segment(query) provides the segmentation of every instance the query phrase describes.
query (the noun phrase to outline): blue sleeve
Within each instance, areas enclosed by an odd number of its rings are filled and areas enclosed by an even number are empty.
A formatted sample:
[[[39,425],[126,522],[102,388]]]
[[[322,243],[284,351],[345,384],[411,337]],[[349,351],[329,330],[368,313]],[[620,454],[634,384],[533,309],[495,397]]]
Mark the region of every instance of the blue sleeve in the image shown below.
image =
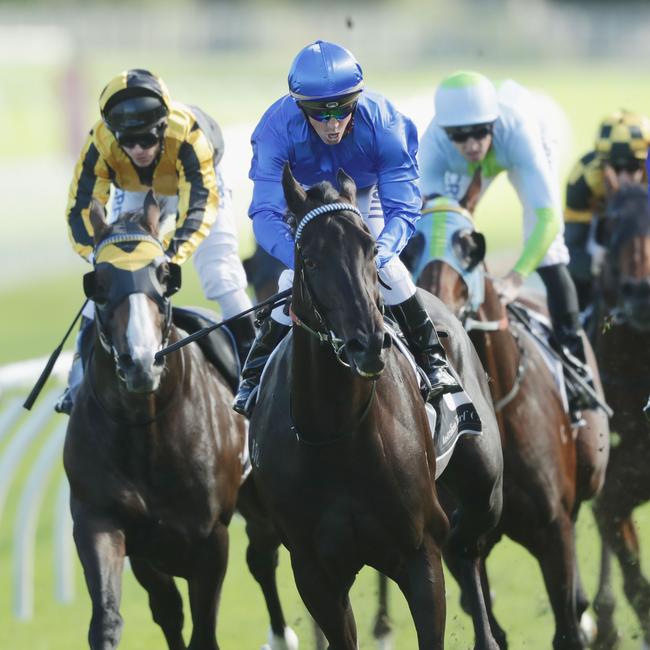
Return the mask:
[[[293,236],[289,227],[283,219],[287,208],[281,181],[283,166],[289,158],[288,146],[272,123],[272,115],[266,114],[255,130],[251,139],[253,154],[249,176],[254,183],[252,199],[248,213],[253,222],[254,236],[261,247],[292,270],[294,266],[294,249]]]
[[[398,216],[408,224],[409,236],[413,233],[415,224],[420,217],[421,203],[421,195],[418,185],[419,173],[417,161],[417,134],[414,124],[407,118],[395,112],[390,122],[377,133],[378,157],[378,190],[386,223]]]

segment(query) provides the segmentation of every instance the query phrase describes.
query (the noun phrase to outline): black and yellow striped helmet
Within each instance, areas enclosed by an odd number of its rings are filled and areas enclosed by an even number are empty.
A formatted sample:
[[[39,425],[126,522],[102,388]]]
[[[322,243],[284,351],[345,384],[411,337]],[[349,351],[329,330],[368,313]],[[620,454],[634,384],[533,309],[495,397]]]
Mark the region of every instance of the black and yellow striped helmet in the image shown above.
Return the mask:
[[[647,117],[624,110],[619,110],[609,115],[601,122],[595,146],[596,151],[602,160],[610,162],[623,162],[633,160],[643,160],[647,158],[648,147],[650,143],[650,121]]]
[[[171,103],[168,91],[162,79],[147,70],[139,69],[132,69],[123,72],[113,78],[101,93],[99,102],[102,118],[112,132],[137,132],[150,130],[160,123],[169,113]]]

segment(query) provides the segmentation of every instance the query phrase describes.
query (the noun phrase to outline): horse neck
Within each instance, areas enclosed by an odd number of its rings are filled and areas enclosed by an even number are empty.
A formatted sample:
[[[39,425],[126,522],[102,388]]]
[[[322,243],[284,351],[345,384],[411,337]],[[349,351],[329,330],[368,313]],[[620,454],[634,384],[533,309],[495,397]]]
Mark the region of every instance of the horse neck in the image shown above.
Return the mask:
[[[91,389],[100,405],[110,414],[126,421],[138,422],[155,419],[164,411],[184,382],[186,374],[186,366],[189,361],[189,356],[185,347],[166,357],[167,369],[162,375],[159,387],[153,393],[142,395],[131,393],[126,390],[122,381],[117,375],[115,360],[103,347],[96,332],[92,359],[90,363]],[[180,339],[179,331],[172,325],[168,342],[172,343]]]
[[[299,327],[294,327],[291,383],[290,390],[293,419],[299,430],[315,440],[326,440],[341,434],[353,433],[361,422],[361,417],[369,403],[373,389],[372,382],[362,379],[338,361],[331,346],[320,342],[316,337]],[[362,424],[366,424],[370,418],[366,418]]]

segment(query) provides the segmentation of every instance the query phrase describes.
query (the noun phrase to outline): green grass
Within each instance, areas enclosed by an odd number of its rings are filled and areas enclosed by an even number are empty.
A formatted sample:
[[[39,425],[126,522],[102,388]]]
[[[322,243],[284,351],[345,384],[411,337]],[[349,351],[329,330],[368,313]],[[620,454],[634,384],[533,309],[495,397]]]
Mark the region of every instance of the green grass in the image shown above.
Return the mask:
[[[7,193],[1,244],[3,271],[0,283],[3,316],[0,320],[0,364],[49,354],[59,341],[83,300],[80,276],[89,268],[76,260],[67,241],[63,218],[66,191],[73,162],[65,157],[58,70],[45,66],[0,67],[0,82],[8,97],[0,105],[0,119],[13,127],[6,130],[0,155],[0,169],[15,191]],[[164,77],[176,97],[203,106],[224,124],[255,121],[266,107],[283,92],[290,53],[233,54],[178,59],[155,55],[134,58],[126,51],[86,60],[81,69],[85,82],[83,113],[89,127],[96,116],[96,96],[109,78],[125,66],[150,66]],[[24,479],[50,428],[43,432],[19,467],[0,530],[0,647],[22,650],[73,650],[84,647],[90,609],[81,573],[77,570],[77,598],[71,606],[54,603],[51,542],[52,505],[61,470],[51,477],[38,528],[36,579],[36,618],[28,623],[17,622],[10,614],[11,539],[16,507]],[[650,105],[650,86],[640,82],[639,70],[568,64],[563,67],[483,65],[482,70],[496,78],[510,77],[553,96],[564,107],[574,131],[573,159],[590,148],[599,119],[617,107],[642,110]],[[508,634],[512,648],[549,648],[553,630],[552,617],[536,562],[519,547],[506,540],[495,549],[488,565],[496,597],[496,612]],[[258,648],[266,636],[267,622],[260,593],[245,567],[245,537],[240,519],[231,526],[231,559],[222,602],[219,630],[223,649]],[[487,235],[492,267],[508,264],[521,238],[520,209],[512,191],[501,178],[478,207],[478,225]],[[365,64],[368,85],[396,99],[431,92],[437,80],[453,69],[477,65],[474,61],[456,61],[448,65],[423,63],[406,72],[372,60]],[[163,647],[162,635],[150,619],[144,593],[127,572],[123,600],[125,627],[122,647],[135,650]],[[583,577],[588,594],[594,595],[598,569],[598,546],[590,511],[584,508],[579,524],[579,548]],[[373,572],[363,570],[352,593],[362,647],[371,647],[369,634],[377,587]],[[310,648],[309,623],[294,587],[287,556],[283,551],[279,576],[288,622],[298,630],[305,648]],[[471,648],[471,623],[458,607],[458,592],[453,580],[448,581],[447,647],[456,650]],[[640,647],[639,628],[620,590],[620,577],[616,567],[617,617],[624,639],[620,650],[631,650]],[[397,627],[397,649],[414,648],[414,632],[402,597],[393,588],[391,602]],[[190,264],[184,271],[184,288],[175,301],[179,304],[205,304]],[[634,515],[641,529],[644,569],[650,572],[650,506],[646,505]],[[0,455],[8,441],[0,442]]]

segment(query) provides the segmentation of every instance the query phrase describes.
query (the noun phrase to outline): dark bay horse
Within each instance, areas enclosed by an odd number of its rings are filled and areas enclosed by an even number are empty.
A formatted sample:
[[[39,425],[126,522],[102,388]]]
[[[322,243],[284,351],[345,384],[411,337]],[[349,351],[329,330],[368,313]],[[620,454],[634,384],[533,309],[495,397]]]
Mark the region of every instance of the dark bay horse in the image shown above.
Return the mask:
[[[391,346],[383,322],[373,239],[355,209],[356,188],[352,180],[339,170],[340,194],[328,182],[303,190],[286,165],[282,181],[287,202],[298,223],[292,308],[296,325],[267,364],[250,428],[253,475],[290,553],[296,584],[305,604],[327,638],[332,650],[356,650],[357,636],[348,593],[361,566],[370,565],[397,582],[408,603],[415,624],[419,649],[435,650],[444,646],[445,608],[441,550],[449,525],[438,501],[435,479],[435,451],[417,381],[404,356]],[[459,569],[473,593],[480,648],[498,649],[490,631],[482,595],[477,558],[481,537],[497,523],[501,508],[501,457],[497,427],[484,374],[470,342],[455,317],[433,296],[422,295],[438,326],[449,333],[445,347],[480,415],[485,432],[482,436],[460,438],[455,454],[466,448],[467,466],[446,469],[457,475],[467,497],[452,529]]]
[[[598,615],[598,648],[615,648],[618,634],[613,621],[614,602],[610,573],[610,550],[616,554],[622,571],[624,592],[639,621],[646,647],[650,647],[650,584],[641,571],[640,545],[632,515],[634,509],[650,499],[650,426],[642,411],[650,391],[650,212],[647,195],[643,187],[631,186],[616,190],[608,203],[605,216],[599,225],[599,240],[606,248],[606,255],[597,288],[594,346],[608,403],[613,407],[612,429],[617,435],[617,442],[613,443],[604,486],[596,502],[594,510],[603,542],[600,584],[595,604]]]
[[[441,298],[464,323],[487,372],[502,439],[504,462],[504,506],[501,521],[491,539],[492,546],[504,533],[522,545],[539,561],[553,611],[556,627],[552,646],[557,650],[575,650],[587,647],[579,622],[589,603],[580,586],[576,556],[574,526],[580,504],[597,493],[603,482],[607,456],[609,431],[606,416],[596,411],[585,412],[587,425],[577,430],[572,428],[555,381],[537,347],[516,322],[510,322],[482,262],[485,254],[485,239],[474,228],[471,215],[463,209],[456,211],[446,209],[434,215],[435,251],[425,251],[425,262],[417,284]],[[506,635],[496,620],[491,609],[487,573],[483,571],[484,589],[493,631],[502,648],[507,648]],[[593,354],[589,356],[599,390]]]
[[[275,638],[274,648],[286,648],[285,627],[275,585],[275,562],[279,540],[259,506],[253,483],[248,479],[241,489],[245,444],[245,421],[231,410],[232,389],[195,343],[157,363],[154,353],[185,335],[172,323],[169,297],[180,285],[179,267],[167,262],[158,239],[159,207],[149,194],[143,213],[126,215],[110,227],[104,220],[103,208],[94,201],[89,215],[95,234],[94,271],[84,277],[85,293],[95,301],[94,340],[83,382],[70,417],[64,451],[64,465],[70,484],[74,537],[93,607],[88,639],[92,650],[107,650],[118,646],[123,623],[119,608],[124,557],[129,556],[134,575],[147,592],[154,620],[161,626],[170,650],[214,650],[218,647],[215,635],[217,609],[228,556],[228,525],[238,502],[246,516],[249,536],[248,563],[266,596]],[[182,637],[183,607],[173,576],[187,579],[193,627],[188,647]]]

